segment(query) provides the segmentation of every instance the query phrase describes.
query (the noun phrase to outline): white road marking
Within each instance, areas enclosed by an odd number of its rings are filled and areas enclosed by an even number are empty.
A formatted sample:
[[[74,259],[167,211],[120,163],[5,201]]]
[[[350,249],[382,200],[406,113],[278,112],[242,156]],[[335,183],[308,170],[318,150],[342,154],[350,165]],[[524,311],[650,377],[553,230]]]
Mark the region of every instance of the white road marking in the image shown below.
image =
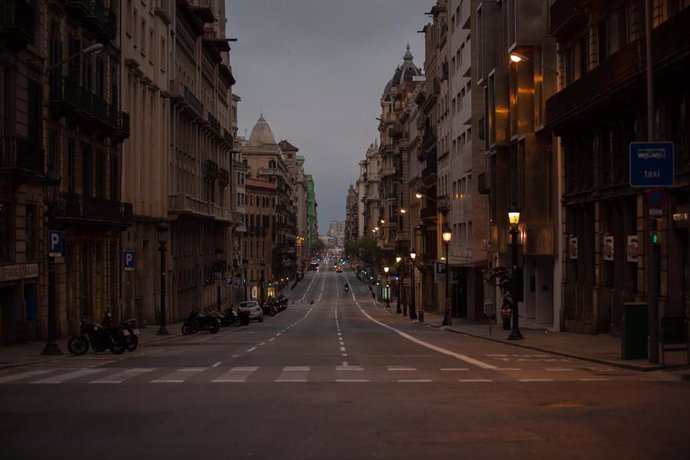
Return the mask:
[[[399,383],[430,383],[433,381],[430,379],[400,379],[396,381]]]
[[[219,365],[223,362],[216,362],[216,363],[211,366],[211,367],[216,368],[216,367],[221,366]]]
[[[438,352],[455,358],[474,365],[483,369],[493,369],[497,367],[462,354],[456,353],[421,340],[416,338],[393,327],[379,321],[370,316],[359,304],[355,299],[356,303],[361,312],[371,321],[398,334],[402,337],[417,344]]]
[[[343,366],[338,366],[336,367],[336,371],[364,371],[363,367],[359,366],[348,366],[345,362]]]
[[[7,375],[0,378],[0,384],[25,378],[43,374],[53,371],[51,370],[33,370],[35,371],[30,371],[12,375]]]
[[[248,348],[247,352],[251,352],[257,349],[257,347],[253,347],[249,349]]]
[[[520,368],[496,368],[492,370],[499,371],[519,371],[522,369]]]
[[[387,366],[387,369],[390,371],[416,371],[416,368],[412,367],[398,366]]]
[[[207,367],[200,367],[196,368],[182,368],[178,370],[163,376],[158,379],[152,380],[151,383],[182,383],[192,376],[191,374],[198,373],[202,372],[208,369]]]
[[[248,377],[253,373],[258,370],[258,367],[235,367],[230,370],[212,381],[217,383],[238,382],[245,382]]]
[[[469,371],[469,368],[442,368],[439,370],[446,372],[465,371]]]
[[[544,379],[535,378],[531,379],[519,379],[520,382],[553,382],[553,379]]]
[[[142,374],[156,370],[153,368],[131,368],[118,373],[89,382],[89,383],[94,384],[118,384]]]
[[[493,380],[491,379],[459,379],[459,382],[464,383],[476,383],[493,382]]]
[[[563,371],[573,371],[576,369],[566,368],[547,368],[546,371],[560,372]]]
[[[311,368],[308,366],[286,366],[278,378],[274,382],[307,382],[307,376]]]
[[[584,382],[606,382],[611,381],[611,379],[605,378],[582,378],[578,380]]]
[[[344,347],[340,347],[340,351],[343,352],[347,351],[346,350],[346,348]]]
[[[62,383],[66,381],[75,379],[96,373],[102,372],[106,369],[81,369],[56,376],[50,377],[32,382],[32,384],[57,384]]]
[[[371,381],[367,379],[366,379],[336,379],[335,381],[339,383],[366,383]]]

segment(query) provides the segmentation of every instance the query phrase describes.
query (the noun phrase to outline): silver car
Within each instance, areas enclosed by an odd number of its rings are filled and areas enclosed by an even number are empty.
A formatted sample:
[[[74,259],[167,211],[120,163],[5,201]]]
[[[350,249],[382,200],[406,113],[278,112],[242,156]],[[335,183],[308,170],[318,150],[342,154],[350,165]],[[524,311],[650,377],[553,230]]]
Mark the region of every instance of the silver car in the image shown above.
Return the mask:
[[[249,320],[258,320],[259,322],[263,322],[263,311],[258,302],[256,301],[244,301],[240,302],[238,307],[241,312],[249,312]]]

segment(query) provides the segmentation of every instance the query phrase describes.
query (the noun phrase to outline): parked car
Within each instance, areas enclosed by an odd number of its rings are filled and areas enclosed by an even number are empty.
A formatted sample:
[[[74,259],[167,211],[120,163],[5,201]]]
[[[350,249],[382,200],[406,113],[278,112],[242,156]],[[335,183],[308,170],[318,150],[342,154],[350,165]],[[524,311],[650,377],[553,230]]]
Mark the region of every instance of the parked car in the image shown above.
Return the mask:
[[[241,312],[249,312],[249,320],[256,320],[262,323],[263,319],[263,311],[261,307],[257,301],[244,301],[240,302],[238,307]]]
[[[343,272],[343,268],[341,266],[337,266],[336,270],[334,270],[338,273],[342,273]]]

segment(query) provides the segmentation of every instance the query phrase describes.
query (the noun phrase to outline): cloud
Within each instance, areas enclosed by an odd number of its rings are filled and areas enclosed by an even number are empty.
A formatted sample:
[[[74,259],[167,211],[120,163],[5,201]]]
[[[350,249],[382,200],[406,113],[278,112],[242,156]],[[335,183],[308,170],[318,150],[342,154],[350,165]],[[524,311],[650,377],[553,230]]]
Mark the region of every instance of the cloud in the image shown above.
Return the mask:
[[[408,41],[418,67],[423,65],[423,35],[417,33],[428,20],[423,13],[429,10],[435,1],[404,0],[226,0],[226,13],[228,17],[227,36],[239,39],[232,46],[231,61],[237,82],[233,91],[242,98],[238,110],[240,134],[249,133],[262,111],[277,139],[289,139],[306,158],[305,170],[315,177],[320,233],[327,231],[329,221],[344,219],[347,188],[358,179],[358,165],[368,146],[378,137],[376,117],[380,115],[380,97],[385,86],[402,60]]]

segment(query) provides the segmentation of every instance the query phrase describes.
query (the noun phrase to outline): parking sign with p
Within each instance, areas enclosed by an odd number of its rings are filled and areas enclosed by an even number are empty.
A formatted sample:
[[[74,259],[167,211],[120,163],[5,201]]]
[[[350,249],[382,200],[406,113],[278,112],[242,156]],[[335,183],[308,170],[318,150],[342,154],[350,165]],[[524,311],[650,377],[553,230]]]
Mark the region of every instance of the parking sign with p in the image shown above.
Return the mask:
[[[125,271],[134,271],[136,266],[136,258],[135,251],[131,250],[125,250],[123,254],[123,263]]]
[[[54,257],[54,258],[63,256],[63,250],[64,244],[63,242],[62,231],[49,230],[49,257]]]

